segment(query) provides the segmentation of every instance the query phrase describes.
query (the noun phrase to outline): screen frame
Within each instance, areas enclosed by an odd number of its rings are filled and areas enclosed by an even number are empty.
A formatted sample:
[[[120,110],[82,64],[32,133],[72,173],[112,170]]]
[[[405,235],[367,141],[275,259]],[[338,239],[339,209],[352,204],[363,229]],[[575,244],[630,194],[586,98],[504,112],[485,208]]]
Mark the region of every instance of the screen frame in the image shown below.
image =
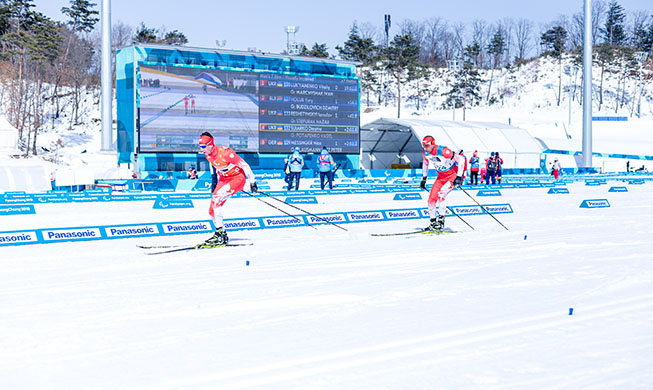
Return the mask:
[[[328,78],[348,80],[355,80],[357,85],[358,108],[357,133],[358,151],[354,153],[346,151],[339,152],[329,151],[330,154],[345,155],[359,155],[361,148],[361,134],[360,125],[361,117],[360,113],[361,95],[361,81],[359,76],[348,76],[295,72],[277,71],[257,69],[251,69],[223,66],[213,66],[193,64],[165,64],[160,62],[146,61],[135,61],[133,81],[134,85],[134,125],[135,135],[134,150],[135,154],[164,154],[168,155],[173,154],[195,154],[200,153],[192,150],[187,151],[151,150],[141,150],[140,104],[141,98],[140,85],[141,65],[152,66],[160,66],[214,70],[243,72],[257,74],[288,75],[290,76],[311,77]],[[289,154],[286,152],[273,152],[273,151],[261,153],[259,144],[256,151],[236,151],[237,153],[279,156]],[[302,153],[313,154],[317,153],[311,152],[302,151]],[[256,130],[260,135],[260,128]]]

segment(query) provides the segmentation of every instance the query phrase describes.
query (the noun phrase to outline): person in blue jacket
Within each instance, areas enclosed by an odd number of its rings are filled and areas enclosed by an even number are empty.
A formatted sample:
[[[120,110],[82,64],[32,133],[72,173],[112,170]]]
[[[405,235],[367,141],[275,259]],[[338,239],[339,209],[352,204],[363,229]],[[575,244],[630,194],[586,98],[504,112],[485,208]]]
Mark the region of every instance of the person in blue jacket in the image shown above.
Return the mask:
[[[290,176],[288,182],[288,190],[292,189],[293,180],[296,180],[295,190],[299,190],[299,185],[302,169],[304,165],[304,160],[300,152],[300,148],[295,146],[294,152],[285,159],[286,164],[287,163],[290,170]]]
[[[332,156],[328,152],[326,146],[323,146],[321,153],[318,157],[318,167],[320,174],[320,186],[323,191],[325,187],[325,178],[327,179],[330,189],[334,188],[333,187],[333,175],[336,165],[334,161]]]

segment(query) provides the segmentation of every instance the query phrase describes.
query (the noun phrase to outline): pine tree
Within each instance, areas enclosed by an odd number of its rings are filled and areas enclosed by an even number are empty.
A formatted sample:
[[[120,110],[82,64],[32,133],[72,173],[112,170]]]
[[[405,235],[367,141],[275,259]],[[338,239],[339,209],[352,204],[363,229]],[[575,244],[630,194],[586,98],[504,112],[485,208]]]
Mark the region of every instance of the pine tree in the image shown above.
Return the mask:
[[[492,63],[488,88],[487,99],[485,100],[490,101],[491,90],[493,78],[493,71],[497,66],[501,57],[506,50],[505,35],[502,29],[498,28],[487,47],[487,51],[492,57]]]
[[[67,23],[71,26],[71,30],[77,32],[90,32],[99,20],[98,16],[99,12],[91,9],[97,5],[86,0],[70,0],[71,7],[62,7],[61,12],[69,17],[70,21]]]
[[[163,38],[163,42],[169,45],[173,45],[182,46],[188,43],[188,40],[184,33],[177,31],[179,30],[172,30],[174,31],[167,32]]]
[[[463,107],[463,122],[466,118],[466,109],[468,100],[473,105],[478,103],[481,99],[480,90],[480,86],[482,82],[479,72],[474,67],[473,59],[478,53],[478,45],[468,45],[464,50],[464,53],[466,58],[460,70],[455,75],[455,80],[451,86],[451,89],[442,95],[447,97],[445,104],[447,107],[452,105],[456,108]]]
[[[604,26],[601,30],[601,32],[606,42],[610,44],[613,47],[623,46],[626,42],[626,35],[624,25],[625,16],[623,7],[615,1],[609,2],[609,8],[607,12],[606,20]]]
[[[158,33],[158,30],[154,28],[147,28],[142,21],[133,38],[133,43],[158,43],[159,41],[157,37]]]
[[[540,38],[541,45],[546,48],[545,55],[550,55],[555,58],[561,58],[563,53],[568,34],[563,26],[558,25],[551,28],[542,34]]]
[[[98,16],[99,12],[91,8],[97,5],[86,0],[70,0],[71,7],[62,7],[61,12],[69,18],[67,25],[69,26],[71,33],[67,34],[66,46],[60,61],[55,66],[55,71],[53,95],[55,106],[54,118],[59,118],[60,111],[59,96],[59,88],[67,72],[71,69],[70,55],[70,50],[74,40],[79,39],[78,34],[82,34],[90,32],[99,20]]]
[[[648,28],[643,31],[642,32],[641,47],[641,51],[643,51],[651,53],[653,50],[653,16],[650,18],[652,19],[648,27]]]
[[[350,30],[348,40],[344,42],[344,46],[335,46],[341,58],[345,60],[361,62],[364,66],[371,66],[378,60],[380,48],[374,43],[373,38],[361,38],[357,25],[355,23]]]
[[[559,86],[556,98],[558,107],[560,106],[562,89],[562,58],[568,34],[564,27],[556,25],[541,35],[541,44],[548,50],[544,53],[558,59],[559,71]]]
[[[309,50],[305,45],[301,45],[300,55],[303,56],[322,58],[329,58],[328,48],[326,43],[320,44],[314,43],[313,47]]]
[[[402,80],[409,81],[413,79],[417,73],[415,69],[423,66],[419,60],[420,47],[411,34],[396,35],[387,50],[387,61],[385,65],[386,69],[392,76],[396,78],[397,84],[397,117],[400,118],[401,108],[401,94]]]

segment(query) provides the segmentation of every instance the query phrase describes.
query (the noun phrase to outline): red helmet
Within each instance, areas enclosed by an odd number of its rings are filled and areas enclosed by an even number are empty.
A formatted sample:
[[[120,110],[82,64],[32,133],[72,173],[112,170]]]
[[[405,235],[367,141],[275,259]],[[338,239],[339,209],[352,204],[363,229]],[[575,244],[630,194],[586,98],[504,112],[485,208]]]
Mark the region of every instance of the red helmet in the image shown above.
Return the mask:
[[[422,144],[424,148],[428,147],[429,146],[433,146],[435,145],[435,141],[433,137],[431,136],[425,136],[422,141]]]
[[[200,138],[199,142],[199,146],[202,150],[203,149],[207,146],[214,146],[214,140],[212,136],[203,134]]]

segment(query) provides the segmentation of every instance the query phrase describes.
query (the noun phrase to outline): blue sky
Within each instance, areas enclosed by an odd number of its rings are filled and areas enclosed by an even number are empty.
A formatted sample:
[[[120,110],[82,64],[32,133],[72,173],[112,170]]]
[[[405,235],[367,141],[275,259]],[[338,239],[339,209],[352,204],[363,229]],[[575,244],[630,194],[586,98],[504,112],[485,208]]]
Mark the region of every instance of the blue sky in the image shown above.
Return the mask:
[[[204,47],[216,47],[216,40],[226,40],[225,49],[246,50],[251,47],[270,52],[279,53],[286,48],[286,34],[283,26],[290,25],[300,26],[295,39],[311,47],[315,42],[326,43],[331,53],[336,54],[335,46],[343,43],[353,22],[373,24],[382,30],[384,14],[390,14],[392,18],[391,36],[398,32],[400,23],[405,20],[421,21],[434,17],[439,17],[450,22],[470,23],[479,18],[491,23],[506,17],[531,19],[538,26],[557,20],[562,15],[570,16],[582,10],[583,0],[559,0],[537,1],[511,0],[495,1],[450,1],[436,2],[432,0],[363,0],[355,1],[332,0],[323,2],[307,0],[284,0],[276,2],[257,0],[249,1],[183,0],[112,0],[112,22],[121,21],[136,28],[142,20],[148,27],[160,28],[164,26],[168,31],[177,29],[185,33],[189,40],[189,46]],[[69,0],[36,0],[36,9],[56,20],[65,20],[59,9],[69,5]],[[653,15],[653,6],[650,0],[622,0],[618,2],[629,12],[641,10]],[[95,0],[99,11],[101,0]]]

